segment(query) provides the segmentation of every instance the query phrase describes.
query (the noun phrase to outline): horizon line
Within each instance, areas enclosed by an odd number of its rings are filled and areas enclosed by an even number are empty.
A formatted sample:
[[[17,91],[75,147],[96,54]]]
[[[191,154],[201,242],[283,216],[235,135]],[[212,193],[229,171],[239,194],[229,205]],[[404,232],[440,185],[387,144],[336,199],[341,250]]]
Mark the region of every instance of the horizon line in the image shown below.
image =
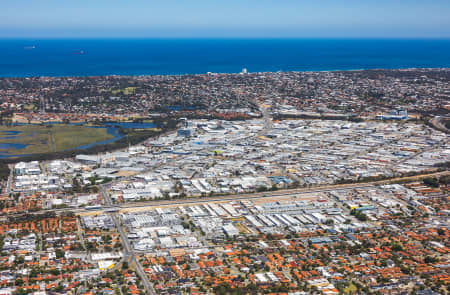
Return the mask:
[[[19,36],[15,37],[9,36],[0,36],[0,40],[20,40],[29,39],[52,40],[76,40],[89,39],[110,40],[114,39],[145,40],[151,39],[158,40],[214,40],[223,39],[246,40],[450,40],[450,36],[442,37],[431,37],[419,36],[415,37],[401,36],[375,36],[371,37],[355,36],[325,36],[321,37],[291,36],[284,36],[280,37],[274,36],[178,36],[132,36]]]

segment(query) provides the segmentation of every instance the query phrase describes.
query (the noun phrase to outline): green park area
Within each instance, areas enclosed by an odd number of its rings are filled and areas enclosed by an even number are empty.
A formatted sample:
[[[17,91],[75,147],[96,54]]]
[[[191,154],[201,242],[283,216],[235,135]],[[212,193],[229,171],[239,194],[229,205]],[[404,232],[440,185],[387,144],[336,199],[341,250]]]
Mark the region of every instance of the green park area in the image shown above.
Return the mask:
[[[117,89],[113,90],[109,89],[109,92],[110,90],[112,94],[116,95],[121,93],[125,95],[135,94],[136,87],[127,87],[122,89]]]
[[[0,126],[0,154],[5,155],[18,155],[40,153],[45,153],[65,150],[113,138],[113,136],[107,133],[106,128],[90,128],[80,125],[75,125],[55,124],[53,125],[32,125],[10,126]]]

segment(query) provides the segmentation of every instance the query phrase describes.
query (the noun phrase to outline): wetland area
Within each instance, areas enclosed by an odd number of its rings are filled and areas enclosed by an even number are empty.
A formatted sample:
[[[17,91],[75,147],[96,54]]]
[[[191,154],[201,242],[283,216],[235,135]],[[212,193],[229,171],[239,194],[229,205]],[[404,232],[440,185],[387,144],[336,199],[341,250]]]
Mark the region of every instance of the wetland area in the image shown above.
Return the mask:
[[[108,144],[117,141],[125,136],[120,129],[146,130],[156,128],[156,124],[150,123],[118,122],[109,122],[98,125],[77,123],[67,124],[24,124],[8,126],[0,125],[0,158],[5,158],[25,156],[35,154],[64,151],[76,149],[86,149],[98,145]]]

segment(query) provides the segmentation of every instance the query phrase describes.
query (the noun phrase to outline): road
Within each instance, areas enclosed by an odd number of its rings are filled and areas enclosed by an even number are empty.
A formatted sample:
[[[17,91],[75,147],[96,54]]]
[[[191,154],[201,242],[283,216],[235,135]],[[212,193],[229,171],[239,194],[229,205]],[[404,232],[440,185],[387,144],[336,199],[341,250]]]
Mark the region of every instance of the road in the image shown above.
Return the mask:
[[[107,187],[108,186],[102,185],[100,185],[100,193],[104,200],[104,204],[107,206],[111,206],[113,205],[112,200],[108,192],[106,191]]]
[[[169,200],[153,201],[147,201],[136,203],[118,205],[117,207],[121,209],[129,209],[143,207],[153,207],[177,205],[195,204],[204,203],[216,202],[235,201],[257,199],[271,198],[303,194],[308,194],[335,191],[346,190],[356,188],[366,188],[371,187],[375,184],[365,183],[367,184],[355,184],[316,188],[306,188],[274,191],[245,194],[199,198],[193,198]]]
[[[6,190],[6,192],[8,195],[11,191],[11,187],[13,178],[14,166],[13,164],[9,164],[10,174],[8,178]]]
[[[102,213],[104,209],[114,209],[122,211],[122,210],[139,208],[169,206],[175,206],[216,202],[236,201],[257,199],[272,198],[287,196],[292,196],[300,194],[308,194],[343,190],[372,187],[377,185],[381,185],[399,181],[408,181],[414,179],[420,179],[428,177],[437,177],[443,175],[449,175],[450,171],[442,171],[444,172],[425,173],[421,175],[384,180],[364,183],[360,183],[336,185],[330,185],[307,188],[288,189],[282,190],[233,195],[217,196],[198,198],[193,198],[195,197],[180,199],[147,201],[114,205],[107,205],[101,209],[97,210],[76,209],[71,211],[80,214],[86,213],[93,214],[98,214]],[[60,210],[66,211],[69,209],[61,209]]]
[[[435,116],[430,122],[439,129],[447,130],[446,126],[444,125],[443,120],[448,120],[450,119],[449,117]]]
[[[119,233],[122,244],[124,248],[124,261],[130,261],[130,265],[134,268],[136,272],[141,279],[147,294],[157,294],[153,290],[152,284],[150,282],[147,275],[144,271],[134,252],[130,242],[121,224],[117,213],[111,213],[111,217],[115,226]]]
[[[444,171],[442,172],[438,172],[426,173],[419,175],[407,177],[395,178],[379,181],[363,183],[319,186],[308,188],[289,189],[266,192],[253,193],[233,195],[217,196],[201,198],[190,197],[190,198],[166,200],[153,200],[141,202],[113,205],[106,203],[106,205],[99,209],[94,210],[90,210],[83,208],[67,208],[42,210],[32,213],[35,214],[39,214],[51,212],[57,213],[72,212],[79,215],[88,214],[94,215],[104,213],[104,210],[109,210],[114,209],[118,211],[129,209],[144,207],[153,207],[181,205],[214,202],[235,201],[244,200],[270,198],[293,195],[324,192],[338,190],[343,190],[361,188],[365,188],[373,186],[386,184],[394,182],[417,180],[429,177],[438,177],[444,175],[450,175],[450,171]],[[9,214],[9,216],[22,215],[24,213],[19,213],[17,214]]]
[[[271,116],[270,118],[269,110],[269,106],[260,106],[260,109],[263,116],[264,122],[263,128],[259,133],[258,131],[258,136],[263,136],[267,134],[272,128],[273,126],[273,122]]]
[[[119,234],[121,242],[123,246],[124,250],[124,254],[123,261],[129,261],[131,266],[133,267],[143,283],[145,289],[147,294],[155,294],[155,293],[146,273],[144,271],[134,252],[130,242],[127,235],[124,230],[121,224],[119,216],[116,212],[111,212],[110,215],[115,226]],[[104,200],[106,206],[112,207],[112,201],[109,194],[107,192],[105,186],[100,186],[100,192]]]
[[[77,232],[79,239],[80,243],[85,251],[87,251],[86,245],[84,241],[82,230],[82,227],[78,218],[77,219]]]

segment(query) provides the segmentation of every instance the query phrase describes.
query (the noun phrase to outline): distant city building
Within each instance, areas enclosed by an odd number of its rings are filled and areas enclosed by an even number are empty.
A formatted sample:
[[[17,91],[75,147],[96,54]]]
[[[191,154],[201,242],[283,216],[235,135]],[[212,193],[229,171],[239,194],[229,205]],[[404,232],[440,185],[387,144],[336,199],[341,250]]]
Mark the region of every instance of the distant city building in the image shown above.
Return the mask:
[[[404,120],[408,118],[407,110],[392,110],[388,113],[390,114],[382,115],[377,115],[377,117],[375,118],[382,120]]]
[[[20,162],[15,165],[14,170],[14,174],[17,175],[37,175],[41,173],[39,162],[35,161],[31,161],[33,162]]]
[[[192,132],[191,133],[191,129],[184,128],[177,130],[177,135],[181,137],[190,137]]]
[[[189,127],[189,122],[187,118],[180,118],[180,122],[183,123],[185,128]]]
[[[95,165],[93,164],[98,164],[100,159],[99,159],[100,157],[96,155],[84,155],[80,154],[82,155],[78,155],[75,157],[77,161],[82,162],[80,163]]]

